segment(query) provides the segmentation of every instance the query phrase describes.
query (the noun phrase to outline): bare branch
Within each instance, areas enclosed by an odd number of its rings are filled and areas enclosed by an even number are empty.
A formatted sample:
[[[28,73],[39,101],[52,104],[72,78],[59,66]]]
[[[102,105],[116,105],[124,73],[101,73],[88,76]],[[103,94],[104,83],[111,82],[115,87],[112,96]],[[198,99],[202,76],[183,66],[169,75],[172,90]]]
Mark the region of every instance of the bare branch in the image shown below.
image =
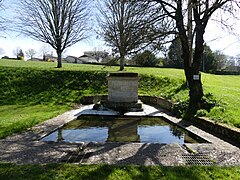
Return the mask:
[[[36,54],[37,53],[35,49],[27,49],[29,50],[25,51],[26,57],[27,55],[30,59],[34,59],[33,58]]]
[[[22,33],[26,35],[31,37],[36,40],[41,41],[50,45],[55,49],[58,55],[58,67],[62,67],[61,60],[61,55],[64,50],[69,47],[87,38],[87,34],[86,33],[88,29],[89,10],[87,0],[25,0],[21,0],[21,4],[19,14],[19,22],[18,27]]]
[[[188,108],[188,113],[193,116],[200,107],[201,103],[201,99],[203,96],[203,90],[201,80],[201,78],[193,79],[194,75],[198,76],[202,60],[204,48],[204,36],[206,27],[209,21],[213,16],[214,13],[219,12],[227,12],[232,15],[237,14],[234,7],[237,7],[239,10],[240,4],[239,0],[154,0],[161,5],[164,12],[175,22],[174,24],[177,30],[177,34],[181,41],[182,51],[182,57],[184,61],[184,67],[186,79],[187,79],[190,91],[189,93],[190,97],[190,102]],[[189,16],[185,17],[187,13]],[[194,53],[192,51],[194,46]],[[222,22],[226,24],[223,20]]]
[[[98,21],[101,29],[100,33],[107,44],[115,49],[120,55],[120,69],[123,70],[124,66],[124,56],[141,51],[148,47],[153,46],[160,42],[160,39],[163,39],[167,34],[165,28],[168,28],[167,24],[170,24],[171,21],[164,23],[163,24],[161,19],[166,18],[166,14],[162,13],[163,12],[159,5],[153,2],[148,2],[133,0],[134,1],[111,0],[104,0],[103,2],[99,1],[98,8],[100,12],[101,16],[98,17]]]

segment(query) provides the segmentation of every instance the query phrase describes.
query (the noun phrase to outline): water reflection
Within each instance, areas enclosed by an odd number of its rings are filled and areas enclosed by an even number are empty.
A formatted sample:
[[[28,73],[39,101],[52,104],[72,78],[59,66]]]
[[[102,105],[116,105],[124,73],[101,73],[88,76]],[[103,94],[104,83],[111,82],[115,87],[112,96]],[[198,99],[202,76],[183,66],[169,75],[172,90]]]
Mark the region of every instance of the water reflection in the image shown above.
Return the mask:
[[[55,141],[62,142],[60,141],[73,142],[134,142],[157,143],[177,143],[182,144],[186,142],[197,143],[197,141],[191,137],[187,135],[185,131],[176,126],[171,125],[162,119],[158,117],[125,117],[103,116],[80,116],[80,118],[65,125],[61,128],[42,139],[44,141]]]

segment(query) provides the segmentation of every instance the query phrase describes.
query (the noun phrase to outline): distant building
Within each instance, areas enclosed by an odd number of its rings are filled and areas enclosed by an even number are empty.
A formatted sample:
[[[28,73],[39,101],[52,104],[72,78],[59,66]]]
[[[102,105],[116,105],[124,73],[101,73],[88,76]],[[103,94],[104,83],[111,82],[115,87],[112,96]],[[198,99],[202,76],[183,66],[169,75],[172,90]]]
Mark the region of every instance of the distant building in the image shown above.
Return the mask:
[[[105,51],[86,51],[83,56],[79,57],[80,58],[86,61],[86,62],[99,63],[104,62],[105,59],[108,59],[109,53]]]
[[[234,71],[239,72],[240,70],[240,66],[227,66],[224,70],[230,71]]]
[[[85,63],[98,63],[98,62],[93,56],[84,54],[85,55],[83,55],[79,57],[80,61],[84,62]]]
[[[79,57],[71,56],[66,56],[68,57],[64,58],[64,62],[69,63],[75,63],[79,64],[90,63],[104,63],[108,62],[110,58],[107,52],[103,51],[87,51],[83,53],[85,54]],[[46,57],[47,59],[47,56]]]
[[[85,62],[83,61],[79,58],[74,56],[67,56],[64,60],[65,62],[70,63],[75,63],[82,64]]]

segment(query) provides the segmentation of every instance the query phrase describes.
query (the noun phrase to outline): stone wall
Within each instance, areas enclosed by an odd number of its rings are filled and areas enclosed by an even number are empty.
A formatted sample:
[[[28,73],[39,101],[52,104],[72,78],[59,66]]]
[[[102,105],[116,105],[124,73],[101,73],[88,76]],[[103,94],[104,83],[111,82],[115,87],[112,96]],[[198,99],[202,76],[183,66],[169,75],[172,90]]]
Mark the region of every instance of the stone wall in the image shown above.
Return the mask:
[[[151,96],[139,96],[139,98],[143,103],[151,105],[160,107],[170,111],[172,110],[173,104],[172,102],[168,100],[161,97]]]
[[[95,104],[101,101],[106,101],[108,97],[107,95],[93,95],[91,96],[85,96],[81,98],[81,104],[85,105],[94,104]]]
[[[144,95],[146,96],[139,96],[139,98],[142,102],[146,104],[160,107],[167,110],[171,111],[173,104],[172,102],[168,100],[161,97],[152,96],[148,96]],[[101,101],[105,101],[109,98],[108,97],[107,95],[96,95],[92,96],[85,96],[81,99],[81,103],[84,105],[90,104],[94,104]]]
[[[207,130],[208,132],[220,137],[221,138],[232,143],[233,144],[239,147],[240,147],[240,129],[228,126],[228,125],[215,122],[214,121],[207,118],[203,118],[203,117],[200,118],[196,117],[191,120],[193,123],[201,127],[202,128]]]

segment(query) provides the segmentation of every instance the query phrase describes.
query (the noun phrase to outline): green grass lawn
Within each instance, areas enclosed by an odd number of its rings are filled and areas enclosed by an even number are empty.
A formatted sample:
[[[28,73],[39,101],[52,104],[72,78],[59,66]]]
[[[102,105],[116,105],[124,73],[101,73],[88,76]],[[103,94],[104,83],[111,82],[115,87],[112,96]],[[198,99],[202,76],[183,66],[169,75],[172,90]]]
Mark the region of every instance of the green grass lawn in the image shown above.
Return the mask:
[[[0,60],[0,138],[3,138],[15,132],[19,132],[48,119],[62,113],[67,110],[71,109],[75,103],[80,103],[83,96],[88,95],[107,94],[107,85],[106,76],[108,72],[117,71],[119,67],[114,67],[95,65],[64,64],[62,69],[55,68],[56,63],[40,62],[31,62],[8,60]],[[206,115],[211,118],[240,128],[240,122],[239,118],[240,112],[240,76],[215,75],[202,73],[203,81],[203,85],[205,93],[211,93],[221,106],[214,108]],[[183,70],[178,69],[158,68],[142,68],[126,67],[126,71],[137,72],[140,74],[139,89],[139,94],[157,96],[161,96],[176,102],[183,101],[188,99],[188,90],[183,86],[185,82],[184,74]]]
[[[60,114],[74,107],[76,103],[80,103],[83,96],[88,95],[107,94],[107,85],[106,76],[109,71],[117,71],[120,67],[115,67],[91,65],[63,64],[63,69],[57,69],[55,63],[14,61],[12,60],[0,60],[0,138],[3,138],[15,132],[19,132]],[[240,167],[203,167],[199,166],[175,167],[166,167],[154,166],[150,167],[138,166],[117,166],[99,165],[81,166],[68,164],[26,165],[21,166],[10,164],[0,163],[0,179],[104,179],[197,179],[240,179]],[[208,115],[216,120],[240,127],[240,122],[239,118],[240,112],[240,76],[221,76],[202,73],[203,83],[205,93],[212,93],[221,105],[221,107],[214,108]],[[176,69],[154,68],[137,68],[127,67],[126,70],[140,73],[139,89],[139,93],[147,95],[160,96],[167,98],[175,102],[183,101],[188,98],[188,91],[184,86],[184,74],[183,70]]]
[[[204,74],[203,77],[203,85],[205,92],[205,93],[209,92],[213,94],[213,96],[217,98],[218,102],[220,102],[222,106],[221,108],[213,108],[209,115],[211,118],[219,121],[233,125],[240,128],[240,79],[240,75],[220,75]]]
[[[67,179],[74,179],[95,180],[106,179],[113,180],[120,179],[124,180],[133,179],[139,180],[142,179],[149,180],[153,179],[172,180],[206,180],[213,179],[236,180],[240,179],[240,167],[206,167],[200,166],[178,167],[173,167],[151,166],[146,167],[144,166],[137,166],[131,165],[131,166],[89,165],[84,165],[60,164],[38,165],[26,165],[20,166],[9,164],[0,164],[0,179],[4,180],[13,179],[23,180],[42,179],[56,180]]]
[[[0,139],[12,134],[12,133],[19,132],[26,129],[31,127],[43,121],[54,117],[65,112],[66,111],[70,109],[68,106],[64,106],[56,105],[52,106],[48,105],[4,105],[0,106]]]
[[[62,69],[55,68],[56,64],[54,63],[36,62],[29,62],[9,60],[0,60],[0,75],[1,79],[0,84],[0,138],[3,138],[15,132],[19,132],[59,114],[71,108],[75,103],[80,104],[83,96],[88,95],[107,94],[107,82],[106,77],[108,72],[113,71],[117,71],[118,67],[110,67],[91,65],[64,64]],[[180,78],[169,78],[162,73],[164,72],[158,73],[157,77],[149,75],[147,71],[142,73],[139,86],[139,92],[142,94],[154,95],[166,97],[172,99],[177,99],[178,94],[173,93],[179,88],[183,82]],[[144,72],[144,68],[134,68],[127,71],[139,70]],[[164,70],[168,71],[171,69],[166,69]],[[179,74],[183,73],[180,70]]]

